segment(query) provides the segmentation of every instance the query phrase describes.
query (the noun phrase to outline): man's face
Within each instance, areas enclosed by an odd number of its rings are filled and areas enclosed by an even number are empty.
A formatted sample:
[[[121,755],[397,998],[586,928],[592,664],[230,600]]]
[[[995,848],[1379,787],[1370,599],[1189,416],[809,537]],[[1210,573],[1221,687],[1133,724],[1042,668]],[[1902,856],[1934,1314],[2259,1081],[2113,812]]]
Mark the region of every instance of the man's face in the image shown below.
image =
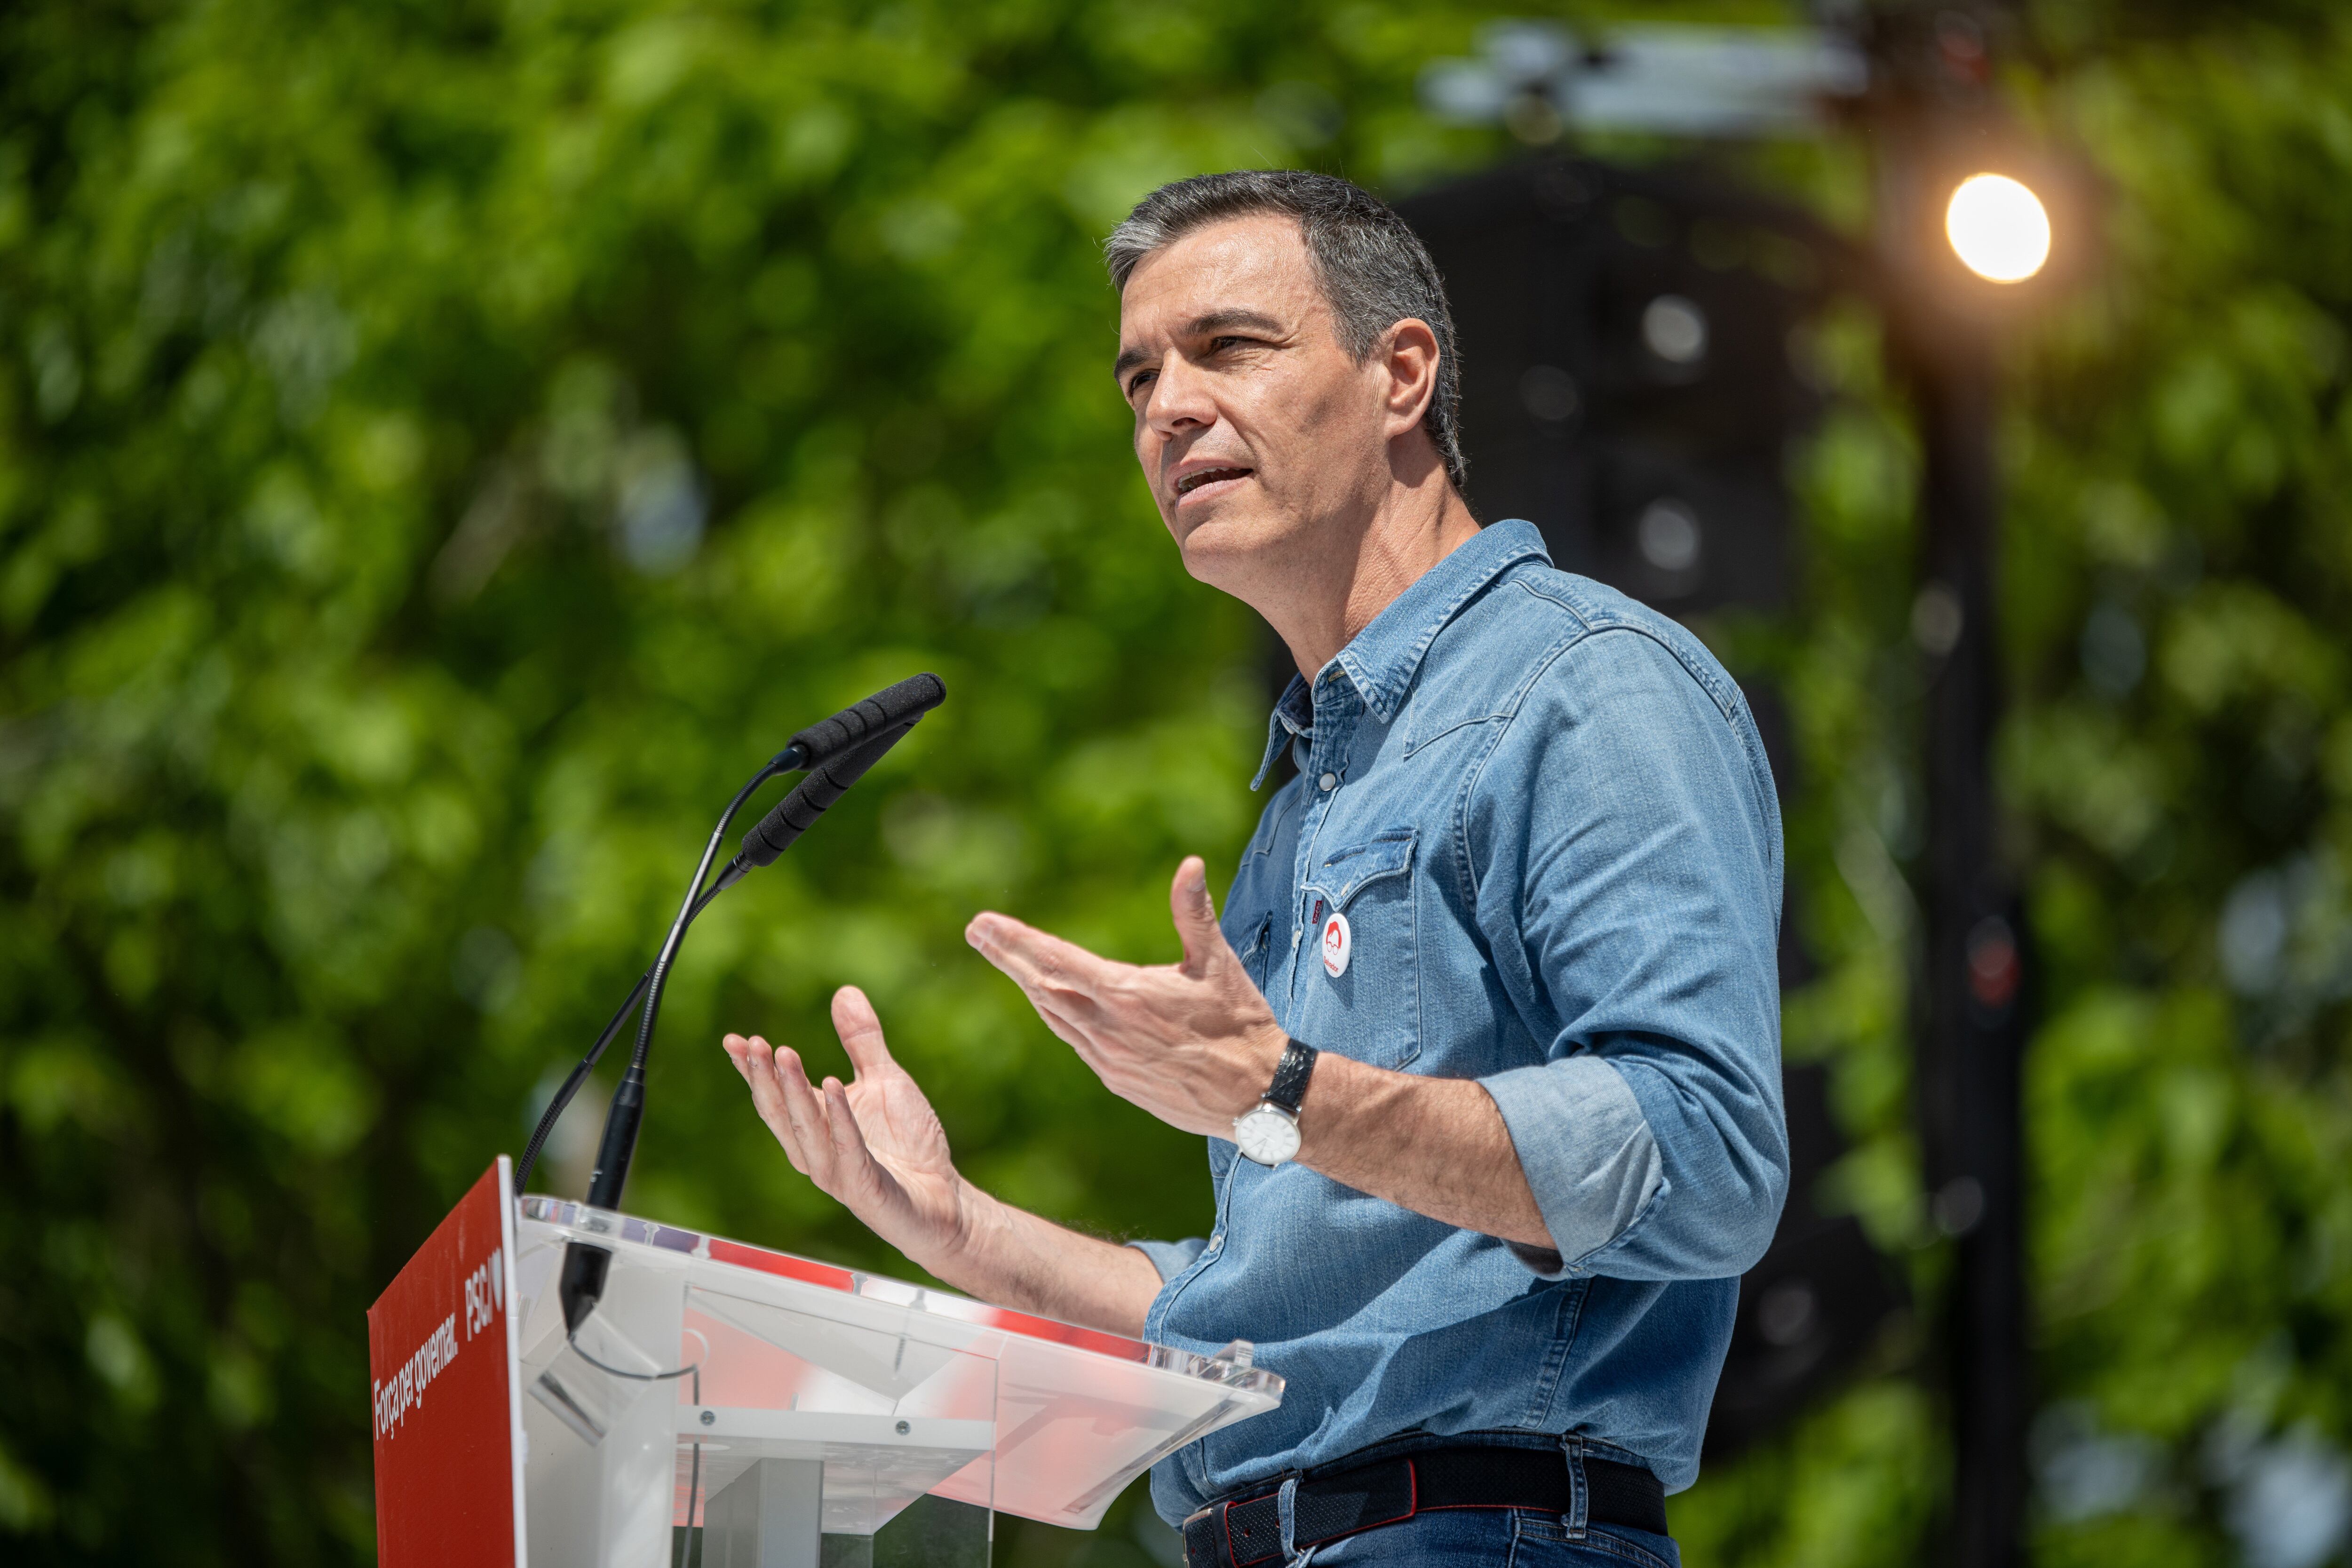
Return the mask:
[[[1193,576],[1238,594],[1313,539],[1319,527],[1375,505],[1388,480],[1389,373],[1380,353],[1359,363],[1341,347],[1297,225],[1286,217],[1255,215],[1203,227],[1151,254],[1132,272],[1122,298],[1118,383],[1135,416],[1135,451],[1162,515]]]

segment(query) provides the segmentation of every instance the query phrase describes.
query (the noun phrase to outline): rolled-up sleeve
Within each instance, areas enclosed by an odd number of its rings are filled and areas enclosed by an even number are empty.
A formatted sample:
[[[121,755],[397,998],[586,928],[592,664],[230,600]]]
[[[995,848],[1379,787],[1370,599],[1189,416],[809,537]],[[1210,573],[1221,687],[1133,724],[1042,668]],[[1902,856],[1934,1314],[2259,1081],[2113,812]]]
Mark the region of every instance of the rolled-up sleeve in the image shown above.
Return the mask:
[[[1152,1263],[1159,1274],[1163,1285],[1188,1268],[1201,1256],[1206,1246],[1205,1238],[1193,1237],[1173,1242],[1148,1240],[1129,1242],[1127,1245],[1143,1253]]]
[[[1564,1260],[1592,1255],[1631,1228],[1664,1184],[1661,1157],[1648,1121],[1622,1076],[1607,1062],[1592,1056],[1572,1056],[1545,1066],[1517,1068],[1483,1080],[1505,1122],[1556,1249],[1549,1254],[1535,1248],[1514,1248],[1522,1260],[1546,1278],[1565,1273]]]
[[[1720,677],[1706,684],[1652,635],[1622,630],[1588,635],[1538,674],[1479,775],[1468,819],[1480,916],[1499,975],[1548,1059],[1486,1078],[1558,1253],[1513,1248],[1539,1275],[1597,1274],[1643,1279],[1723,1278],[1744,1273],[1768,1246],[1788,1186],[1786,1137],[1780,1099],[1777,947],[1780,868],[1779,812],[1745,707]]]

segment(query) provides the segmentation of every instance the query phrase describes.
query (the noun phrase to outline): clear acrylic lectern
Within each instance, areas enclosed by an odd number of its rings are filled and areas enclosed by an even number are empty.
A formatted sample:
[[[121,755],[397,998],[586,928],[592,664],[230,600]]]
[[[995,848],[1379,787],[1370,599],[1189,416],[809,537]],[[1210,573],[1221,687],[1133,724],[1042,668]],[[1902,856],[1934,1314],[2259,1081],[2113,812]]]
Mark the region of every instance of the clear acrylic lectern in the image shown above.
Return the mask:
[[[1283,1380],[1253,1365],[1246,1343],[1204,1357],[986,1306],[967,1299],[543,1196],[522,1198],[512,1240],[529,1560],[539,1568],[650,1568],[698,1562],[708,1568],[813,1568],[914,1563],[986,1568],[993,1510],[1074,1528],[1094,1527],[1113,1498],[1150,1464],[1198,1436],[1278,1405]],[[611,1249],[614,1260],[598,1309],[567,1342],[555,1289],[563,1248],[576,1239]]]

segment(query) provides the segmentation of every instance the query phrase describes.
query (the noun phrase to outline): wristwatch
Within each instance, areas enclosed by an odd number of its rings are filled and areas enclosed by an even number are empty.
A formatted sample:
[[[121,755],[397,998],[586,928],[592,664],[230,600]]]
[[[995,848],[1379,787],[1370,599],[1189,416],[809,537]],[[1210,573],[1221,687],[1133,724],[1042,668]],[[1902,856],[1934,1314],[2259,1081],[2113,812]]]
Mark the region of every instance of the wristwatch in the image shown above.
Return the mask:
[[[1295,1039],[1289,1039],[1271,1083],[1256,1106],[1234,1121],[1234,1141],[1241,1154],[1257,1163],[1272,1168],[1295,1158],[1302,1143],[1297,1118],[1318,1055],[1315,1048]]]

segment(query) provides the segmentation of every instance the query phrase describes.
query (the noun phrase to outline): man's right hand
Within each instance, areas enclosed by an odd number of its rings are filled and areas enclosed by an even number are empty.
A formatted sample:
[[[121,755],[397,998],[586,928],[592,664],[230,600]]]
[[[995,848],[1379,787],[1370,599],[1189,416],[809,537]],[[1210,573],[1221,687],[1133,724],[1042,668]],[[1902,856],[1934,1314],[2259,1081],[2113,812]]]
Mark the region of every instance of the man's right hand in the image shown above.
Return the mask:
[[[925,1095],[888,1052],[878,1017],[864,993],[845,985],[833,997],[832,1018],[855,1070],[848,1086],[831,1077],[813,1087],[794,1049],[772,1046],[761,1037],[729,1034],[721,1044],[749,1085],[756,1109],[794,1168],[916,1263],[944,1279],[971,1227],[971,1199],[977,1196],[955,1170],[944,1131]]]

